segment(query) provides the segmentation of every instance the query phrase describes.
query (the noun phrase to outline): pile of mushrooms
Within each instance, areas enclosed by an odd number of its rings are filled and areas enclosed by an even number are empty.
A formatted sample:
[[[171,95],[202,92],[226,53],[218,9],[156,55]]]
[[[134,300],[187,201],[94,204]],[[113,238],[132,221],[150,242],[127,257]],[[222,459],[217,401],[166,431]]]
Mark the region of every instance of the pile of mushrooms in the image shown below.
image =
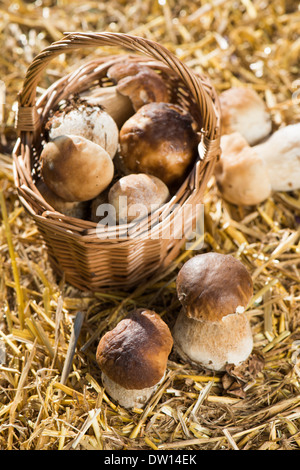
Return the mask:
[[[113,85],[94,88],[81,93],[78,98],[69,103],[65,104],[49,118],[45,126],[47,137],[41,155],[41,179],[37,184],[37,188],[48,204],[56,210],[66,215],[89,219],[95,222],[101,222],[101,215],[97,209],[102,204],[109,204],[114,212],[116,224],[129,223],[144,217],[165,203],[170,197],[171,192],[177,189],[192,166],[197,154],[198,139],[197,135],[198,127],[190,113],[177,104],[172,103],[168,87],[160,74],[149,67],[138,63],[120,61],[108,68],[107,76]]]
[[[264,102],[255,91],[249,88],[232,88],[222,93],[220,99],[222,114],[222,132],[221,143],[222,155],[215,169],[216,182],[224,199],[236,205],[252,206],[260,203],[267,199],[274,191],[293,191],[300,188],[300,123],[292,124],[282,127],[272,133],[271,117]]]

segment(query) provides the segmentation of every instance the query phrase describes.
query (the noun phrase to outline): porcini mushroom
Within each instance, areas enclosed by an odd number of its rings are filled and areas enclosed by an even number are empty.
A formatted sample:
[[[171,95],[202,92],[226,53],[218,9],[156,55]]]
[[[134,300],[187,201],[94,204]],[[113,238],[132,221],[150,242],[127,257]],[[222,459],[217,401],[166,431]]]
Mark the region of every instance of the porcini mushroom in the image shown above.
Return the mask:
[[[220,100],[222,123],[222,134],[231,134],[238,131],[247,141],[250,145],[254,145],[270,134],[272,129],[272,125],[271,118],[265,103],[256,91],[251,88],[241,87],[233,87],[221,93],[219,98]]]
[[[108,332],[101,338],[96,351],[96,360],[102,372],[102,381],[109,395],[121,405],[126,408],[139,407],[143,406],[154,392],[164,378],[166,371],[168,357],[173,345],[172,335],[168,327],[158,314],[153,311],[145,309],[138,309],[129,314],[126,318],[120,321],[115,328]]]
[[[129,63],[124,61],[115,64],[108,69],[107,75],[117,83],[116,87],[119,93],[130,98],[134,109],[136,112],[142,106],[151,102],[169,102],[169,93],[167,85],[159,74],[147,66],[136,63]]]
[[[116,211],[116,218],[119,223],[123,223],[130,222],[136,219],[142,218],[152,212],[166,202],[169,197],[169,191],[167,186],[157,177],[150,175],[140,173],[127,175],[119,179],[110,189],[108,195],[108,202],[113,205]]]
[[[86,218],[87,212],[87,202],[83,201],[75,202],[69,202],[64,200],[54,193],[47,186],[43,180],[37,180],[36,187],[42,196],[49,205],[55,210],[67,216],[82,219]]]
[[[221,136],[222,155],[215,168],[216,180],[223,197],[230,202],[239,205],[255,205],[267,199],[273,191],[292,191],[300,188],[300,123],[289,125],[281,128],[275,132],[263,143],[250,147],[247,142],[240,133]]]
[[[120,157],[123,161],[125,167],[129,172],[150,174],[159,178],[167,185],[179,184],[185,176],[188,169],[193,162],[197,151],[198,138],[196,133],[197,127],[190,114],[180,106],[167,103],[157,103],[153,102],[141,107],[134,115],[125,122],[120,131]]]
[[[66,110],[55,114],[51,117],[46,125],[48,130],[50,139],[63,135],[79,135],[101,146],[109,154],[112,159],[115,156],[118,146],[119,131],[116,123],[109,114],[98,106],[91,106],[83,103],[70,110]]]
[[[111,116],[116,123],[119,129],[121,128],[125,121],[131,117],[135,112],[133,108],[132,103],[128,96],[123,95],[118,91],[117,86],[107,86],[105,87],[99,87],[88,90],[80,94],[80,99],[85,102],[93,106],[99,106],[104,109],[105,112]]]
[[[218,186],[223,198],[231,203],[239,205],[256,205],[268,198],[272,190],[266,166],[254,147],[250,147],[244,137],[240,133],[236,132],[229,135],[223,135],[221,138],[221,145],[222,153],[220,158],[215,167],[215,175]]]
[[[176,320],[173,331],[174,345],[175,349],[181,357],[206,368],[218,371],[224,369],[227,363],[237,365],[245,361],[252,352],[253,342],[251,328],[245,310],[253,292],[253,286],[251,277],[244,265],[232,256],[218,253],[208,253],[195,256],[186,262],[180,270],[176,281],[178,298],[182,304],[182,308]]]
[[[292,191],[300,188],[300,123],[288,125],[277,130],[264,142],[254,147],[255,151],[262,159],[267,170],[270,183],[273,191]]]
[[[77,201],[86,201],[92,199],[102,192],[110,183],[113,177],[114,171],[113,163],[107,152],[99,145],[83,137],[70,135],[68,136],[60,136],[45,144],[41,154],[41,171],[44,182],[53,192],[66,201],[70,202]]]

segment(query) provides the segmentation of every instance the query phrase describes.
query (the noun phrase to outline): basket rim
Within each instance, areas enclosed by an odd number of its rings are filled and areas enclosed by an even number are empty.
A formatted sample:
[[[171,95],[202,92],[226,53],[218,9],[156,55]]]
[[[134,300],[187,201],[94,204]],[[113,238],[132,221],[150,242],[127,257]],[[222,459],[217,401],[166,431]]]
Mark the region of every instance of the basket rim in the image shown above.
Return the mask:
[[[13,150],[14,178],[21,203],[33,217],[43,221],[47,224],[57,225],[69,232],[79,233],[83,236],[96,236],[97,223],[66,216],[56,211],[46,202],[35,187],[30,175],[25,173],[31,159],[30,147],[40,119],[38,108],[52,88],[56,86],[59,81],[78,72],[80,67],[53,83],[37,101],[36,98],[36,90],[37,82],[45,68],[52,58],[67,50],[73,50],[83,46],[97,46],[105,44],[128,47],[143,54],[137,56],[140,60],[144,60],[143,55],[170,68],[177,74],[180,68],[180,77],[193,77],[191,82],[198,92],[192,94],[198,103],[201,90],[202,106],[209,111],[211,128],[202,129],[201,140],[198,149],[199,156],[196,160],[192,170],[174,196],[156,211],[159,224],[163,224],[175,203],[180,200],[180,195],[192,196],[199,191],[200,186],[205,187],[213,171],[214,164],[220,154],[220,109],[217,95],[208,78],[198,75],[184,64],[174,55],[163,46],[151,40],[119,33],[69,33],[65,37],[49,46],[37,55],[28,69],[24,80],[23,87],[19,94],[19,105],[16,124],[20,134]],[[112,58],[133,56],[126,54],[119,54],[100,58],[104,62]],[[115,226],[122,229],[134,227],[132,223]],[[84,63],[81,67],[85,67],[89,64],[97,62],[97,58]],[[37,212],[33,207],[45,208],[46,210]],[[29,126],[23,125],[27,118],[30,122]],[[174,66],[176,70],[172,69],[170,62]],[[134,240],[134,235],[129,239]],[[201,173],[201,184],[199,181]],[[143,220],[146,221],[147,215]],[[205,88],[206,84],[209,90]]]

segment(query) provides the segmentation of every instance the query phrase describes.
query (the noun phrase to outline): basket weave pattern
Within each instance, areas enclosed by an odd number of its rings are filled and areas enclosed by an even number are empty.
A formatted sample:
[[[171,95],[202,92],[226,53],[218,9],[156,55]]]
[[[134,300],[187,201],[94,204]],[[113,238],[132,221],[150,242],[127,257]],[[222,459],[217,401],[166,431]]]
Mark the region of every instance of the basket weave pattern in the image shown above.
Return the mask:
[[[19,98],[19,106],[16,124],[20,134],[13,152],[15,182],[21,202],[35,222],[46,243],[49,259],[55,271],[65,275],[65,279],[71,284],[81,289],[97,290],[102,287],[110,286],[129,288],[158,270],[163,271],[178,254],[185,240],[184,237],[178,238],[174,232],[182,222],[182,209],[186,203],[194,207],[202,202],[203,195],[215,163],[220,153],[219,143],[220,137],[220,116],[218,100],[215,92],[208,79],[195,74],[164,47],[152,41],[119,33],[71,33],[42,51],[34,60],[28,69]],[[109,85],[106,73],[109,67],[124,58],[129,61],[137,61],[154,69],[162,75],[170,90],[172,102],[180,105],[187,109],[198,122],[201,116],[202,128],[199,138],[199,157],[189,175],[173,197],[139,226],[132,224],[100,229],[95,222],[68,217],[55,211],[43,198],[35,186],[39,176],[39,158],[45,136],[43,132],[44,126],[52,110],[56,108],[60,101],[99,84],[105,86]],[[42,74],[53,57],[66,52],[85,47],[98,47],[101,46],[116,46],[135,52],[130,54],[100,57],[86,63],[73,72],[57,81],[37,100],[36,89]],[[191,216],[190,225],[192,231],[195,216]]]

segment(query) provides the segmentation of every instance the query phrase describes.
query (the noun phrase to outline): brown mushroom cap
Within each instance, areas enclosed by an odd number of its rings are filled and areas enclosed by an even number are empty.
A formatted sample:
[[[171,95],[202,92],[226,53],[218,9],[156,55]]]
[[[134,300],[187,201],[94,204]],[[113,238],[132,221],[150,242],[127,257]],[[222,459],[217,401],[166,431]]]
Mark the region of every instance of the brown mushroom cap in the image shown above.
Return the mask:
[[[126,389],[134,389],[139,390],[153,386],[160,381],[165,372],[168,356],[172,348],[173,344],[172,336],[168,327],[158,314],[152,311],[143,309],[139,309],[128,315],[128,317],[118,323],[114,329],[106,333],[101,339],[98,346],[96,354],[96,359],[103,373],[116,383]]]
[[[194,159],[197,150],[198,138],[196,132],[196,125],[189,113],[179,106],[167,103],[150,103],[139,109],[136,114],[127,120],[120,130],[120,154],[123,160],[125,166],[130,172],[151,174],[161,179],[165,184],[170,185],[181,182],[185,176],[187,171]]]
[[[140,64],[121,62],[109,68],[107,75],[117,82],[117,90],[122,94],[129,97],[136,112],[141,106],[142,106],[151,102],[169,102],[169,93],[168,88],[161,76],[149,67]]]
[[[41,160],[42,164],[41,171],[43,179],[47,186],[56,194],[66,201],[86,201],[92,199],[102,192],[109,184],[112,179],[114,171],[113,163],[107,152],[99,145],[79,136],[70,136],[60,136],[45,144],[44,148],[41,154]]]
[[[145,216],[155,209],[161,206],[169,198],[169,191],[167,186],[158,178],[154,176],[141,173],[127,175],[119,179],[109,190],[108,199],[109,203],[115,207],[117,220],[130,222],[134,219]]]
[[[210,252],[205,254],[196,255],[185,263],[179,272],[177,278],[177,291],[178,297],[188,317],[198,320],[204,320],[216,322],[221,320],[224,316],[235,313],[238,307],[246,307],[253,293],[253,285],[251,277],[244,265],[232,256],[223,254]]]

